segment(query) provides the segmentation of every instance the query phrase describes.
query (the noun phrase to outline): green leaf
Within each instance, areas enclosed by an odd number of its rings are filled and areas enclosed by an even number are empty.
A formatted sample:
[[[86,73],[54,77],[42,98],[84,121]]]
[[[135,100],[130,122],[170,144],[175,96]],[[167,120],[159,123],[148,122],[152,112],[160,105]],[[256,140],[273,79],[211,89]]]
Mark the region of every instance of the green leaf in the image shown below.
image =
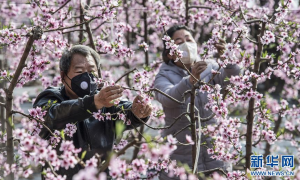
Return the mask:
[[[115,125],[116,130],[116,141],[119,142],[117,140],[120,140],[122,138],[123,132],[125,129],[125,124],[124,126],[123,121],[116,121],[116,127]]]
[[[81,158],[83,160],[87,152],[88,151],[84,151],[83,153],[82,151]]]
[[[87,112],[91,114],[94,114],[89,110],[87,108]]]
[[[61,130],[60,133],[63,140],[65,140],[64,130]]]
[[[14,130],[14,124],[12,120],[12,117],[9,117],[8,120],[10,125]]]
[[[72,11],[73,9],[73,7],[71,6],[69,6],[68,11],[68,13]]]
[[[87,40],[86,36],[79,44],[82,44],[87,41]]]
[[[225,77],[224,81],[229,81],[231,79],[229,77]]]
[[[152,140],[152,139],[151,135],[144,133],[143,136],[145,137],[146,143],[150,143]]]
[[[268,55],[268,52],[266,50],[262,55],[263,59],[264,58]]]
[[[141,27],[140,22],[141,21],[139,21],[136,26],[138,28],[140,28]]]

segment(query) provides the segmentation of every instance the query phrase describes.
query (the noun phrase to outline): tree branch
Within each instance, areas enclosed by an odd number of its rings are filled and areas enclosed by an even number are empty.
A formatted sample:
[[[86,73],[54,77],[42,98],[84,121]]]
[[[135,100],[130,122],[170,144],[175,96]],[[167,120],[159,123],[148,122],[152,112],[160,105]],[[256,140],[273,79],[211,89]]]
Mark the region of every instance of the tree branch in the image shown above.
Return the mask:
[[[183,113],[177,117],[176,117],[174,121],[171,125],[164,127],[158,128],[160,127],[153,127],[147,124],[142,120],[140,118],[136,117],[139,121],[148,127],[155,130],[168,129],[172,127],[180,118],[181,120],[181,117],[187,114],[190,114],[187,112],[185,112]]]
[[[148,91],[145,92],[156,91],[164,95],[175,102],[177,102],[179,104],[185,104],[185,102],[181,102],[169,95],[156,88],[153,88]]]
[[[115,83],[118,83],[122,78],[135,71],[136,70],[138,69],[136,68],[135,68],[131,70],[122,75],[122,76],[115,81]]]
[[[191,124],[189,124],[187,125],[172,135],[175,137],[176,136],[181,132],[187,128],[191,126]]]
[[[29,115],[25,114],[24,113],[12,110],[12,112],[11,110],[12,114],[20,114],[24,116],[30,118],[28,119],[33,119],[37,121],[43,125],[43,127],[44,127],[49,131],[52,136],[56,137],[56,136],[50,129],[50,128],[45,125],[44,122],[39,119],[33,117]]]
[[[255,44],[258,44],[258,42],[256,42],[256,41],[251,39],[248,37],[245,38],[247,39],[251,42]]]
[[[204,173],[202,174],[208,174],[213,172],[216,171],[220,172],[227,177],[227,175],[224,171],[223,169],[219,168],[216,168],[208,170],[198,172],[198,174]]]
[[[84,29],[75,29],[77,30],[72,30],[64,32],[61,33],[64,34],[78,31],[87,31]]]
[[[251,145],[254,147],[261,141],[262,135],[260,135],[260,137],[258,141]]]
[[[0,102],[0,106],[6,108],[6,107],[5,103]]]
[[[95,19],[99,18],[97,17],[92,17],[94,18],[89,19],[91,20],[85,21],[81,23],[66,27],[60,27],[56,29],[45,30],[44,32],[61,31],[60,30],[68,29],[83,25],[83,24],[88,23],[94,20]]]
[[[69,0],[64,3],[66,4],[64,4],[59,8],[55,11],[51,13],[52,15],[59,11],[60,10],[70,2],[72,0]]]
[[[194,8],[199,9],[207,9],[211,10],[213,8],[206,6],[189,6],[188,9],[189,10]]]
[[[245,24],[257,23],[257,22],[261,23],[262,21],[259,19],[252,19],[254,20],[250,20],[244,23]]]
[[[139,140],[135,139],[129,143],[122,149],[116,153],[116,155],[117,157],[125,153],[126,150],[138,142],[138,141]],[[108,167],[110,162],[110,159],[106,161],[101,167],[99,171],[101,172],[105,171]]]

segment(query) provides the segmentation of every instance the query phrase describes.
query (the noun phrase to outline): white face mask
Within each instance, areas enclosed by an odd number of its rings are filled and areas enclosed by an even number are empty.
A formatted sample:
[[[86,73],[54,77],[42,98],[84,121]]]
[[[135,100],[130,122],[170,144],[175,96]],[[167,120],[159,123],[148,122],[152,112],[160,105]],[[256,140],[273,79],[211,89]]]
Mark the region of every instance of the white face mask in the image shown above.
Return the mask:
[[[179,50],[183,51],[183,58],[182,56],[181,61],[185,64],[191,64],[195,61],[196,61],[198,55],[197,50],[197,44],[193,42],[187,42],[180,44],[178,47]]]

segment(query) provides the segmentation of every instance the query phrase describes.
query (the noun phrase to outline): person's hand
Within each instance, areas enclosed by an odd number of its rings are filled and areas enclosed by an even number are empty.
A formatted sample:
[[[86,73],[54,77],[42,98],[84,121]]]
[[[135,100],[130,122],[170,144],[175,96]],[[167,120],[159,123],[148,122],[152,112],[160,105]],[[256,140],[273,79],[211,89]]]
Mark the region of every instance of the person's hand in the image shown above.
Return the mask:
[[[97,109],[101,109],[103,107],[110,107],[114,105],[113,100],[114,100],[121,97],[122,96],[123,88],[122,90],[121,86],[116,86],[110,86],[102,88],[94,97],[94,102]]]
[[[151,114],[152,108],[150,104],[144,104],[143,102],[143,98],[139,95],[137,96],[136,96],[134,100],[132,105],[132,109],[131,109],[132,111],[135,115],[136,116],[141,119],[141,118],[145,118],[149,116]]]
[[[225,40],[221,39],[219,39],[219,43],[215,43],[214,45],[216,48],[220,57],[222,56],[225,50],[225,44],[226,44]]]
[[[195,63],[194,63],[191,68],[191,72],[193,76],[197,78],[198,80],[200,79],[200,75],[207,67],[207,63],[204,61],[199,61]],[[191,75],[189,79],[191,84],[194,84],[196,81]]]

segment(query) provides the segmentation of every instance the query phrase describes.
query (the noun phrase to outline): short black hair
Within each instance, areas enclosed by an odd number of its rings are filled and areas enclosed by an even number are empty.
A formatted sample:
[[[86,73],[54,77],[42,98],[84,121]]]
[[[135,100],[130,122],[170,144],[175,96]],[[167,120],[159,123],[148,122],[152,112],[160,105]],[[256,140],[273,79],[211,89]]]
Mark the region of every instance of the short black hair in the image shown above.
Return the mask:
[[[69,71],[69,70],[73,56],[73,55],[78,54],[82,55],[86,57],[90,55],[93,57],[99,73],[100,63],[100,57],[98,53],[93,49],[88,46],[82,45],[75,45],[69,50],[65,50],[62,55],[60,59],[59,68],[60,66],[60,71],[63,71],[66,75]],[[100,77],[100,74],[99,75]]]
[[[173,26],[166,31],[165,35],[167,35],[172,38],[174,34],[176,31],[184,29],[185,30],[191,33],[194,32],[191,29],[184,25],[175,25]],[[170,60],[167,55],[168,55],[170,51],[171,50],[167,49],[166,48],[165,42],[167,42],[163,40],[164,50],[163,48],[162,55],[163,61],[167,64],[168,64]]]

